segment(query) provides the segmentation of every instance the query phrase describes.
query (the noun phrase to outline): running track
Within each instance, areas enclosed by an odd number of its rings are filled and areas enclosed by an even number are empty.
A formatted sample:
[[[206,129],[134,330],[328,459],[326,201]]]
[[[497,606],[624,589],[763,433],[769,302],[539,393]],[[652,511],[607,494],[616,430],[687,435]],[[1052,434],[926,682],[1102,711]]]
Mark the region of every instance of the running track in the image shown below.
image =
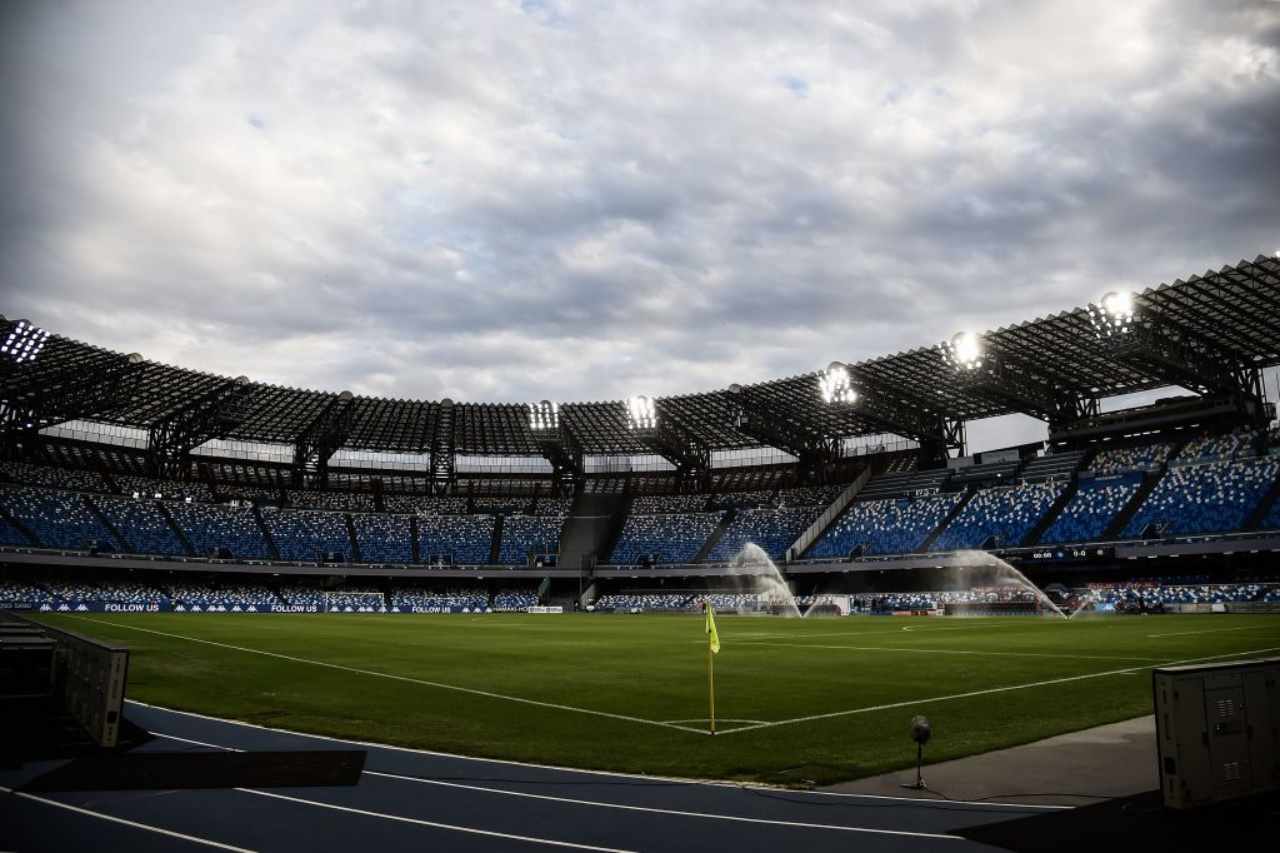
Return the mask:
[[[21,771],[0,771],[0,851],[185,851],[238,850],[358,853],[435,850],[480,851],[513,850],[709,851],[850,850],[962,851],[987,849],[950,833],[961,828],[1047,813],[1056,807],[957,802],[786,791],[562,769],[358,744],[369,751],[364,773],[355,787],[325,788],[91,792],[28,795],[12,790],[54,765],[29,765]],[[157,736],[141,750],[282,750],[351,749],[354,744],[166,710],[130,702],[125,716]]]

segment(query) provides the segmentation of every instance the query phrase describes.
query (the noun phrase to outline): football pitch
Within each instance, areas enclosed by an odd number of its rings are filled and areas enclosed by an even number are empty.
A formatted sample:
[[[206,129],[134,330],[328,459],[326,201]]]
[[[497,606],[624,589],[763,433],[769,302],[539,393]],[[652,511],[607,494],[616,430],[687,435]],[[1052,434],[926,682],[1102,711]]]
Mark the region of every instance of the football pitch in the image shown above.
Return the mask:
[[[906,766],[915,760],[907,729],[912,715],[923,712],[935,725],[926,760],[949,759],[1150,713],[1150,669],[1160,665],[1280,654],[1280,617],[1211,615],[1054,619],[1027,617],[955,619],[717,617],[723,651],[715,657],[717,736],[708,736],[707,652],[702,617],[669,615],[551,615],[43,614],[49,624],[131,647],[130,699],[285,729],[441,751],[559,765],[688,777],[710,777],[802,785],[852,779]]]

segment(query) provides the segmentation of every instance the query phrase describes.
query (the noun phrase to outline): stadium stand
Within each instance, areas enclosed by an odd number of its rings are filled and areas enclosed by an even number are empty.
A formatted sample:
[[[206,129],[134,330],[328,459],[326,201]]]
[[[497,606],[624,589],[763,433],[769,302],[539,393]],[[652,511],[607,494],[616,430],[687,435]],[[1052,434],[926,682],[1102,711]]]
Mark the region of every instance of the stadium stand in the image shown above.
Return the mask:
[[[213,498],[207,484],[198,482],[186,483],[132,475],[114,475],[113,480],[120,487],[122,494],[128,497],[173,499],[211,502]]]
[[[1167,462],[1173,447],[1170,443],[1156,442],[1132,445],[1127,447],[1109,448],[1099,451],[1090,465],[1090,470],[1096,474],[1111,474],[1138,471],[1156,470]]]
[[[710,508],[717,509],[746,509],[773,506],[775,493],[772,489],[761,489],[759,490],[746,490],[713,494],[710,499]]]
[[[931,547],[932,551],[942,551],[983,547],[988,539],[994,539],[997,547],[1011,547],[1020,545],[1023,539],[1063,490],[1064,486],[1056,481],[1015,486],[990,488],[979,490],[941,533]]]
[[[496,611],[505,612],[522,611],[539,603],[539,596],[535,593],[524,591],[511,591],[505,590],[496,594],[493,599],[492,608]]]
[[[286,492],[289,506],[300,509],[306,509],[354,512],[369,512],[375,509],[373,496],[368,493],[335,491],[309,491],[289,490]]]
[[[820,507],[810,506],[783,508],[742,509],[738,512],[708,556],[713,560],[729,560],[740,552],[747,543],[755,543],[773,559],[780,559],[820,511]]]
[[[558,554],[561,531],[564,523],[564,516],[550,515],[512,515],[504,519],[499,557],[499,562],[508,565],[524,565],[529,555]]]
[[[882,500],[855,501],[812,547],[807,557],[844,557],[860,546],[867,555],[908,553],[918,548],[962,498],[961,493],[947,493],[919,497]]]
[[[1039,540],[1041,544],[1078,543],[1096,540],[1101,537],[1111,521],[1128,503],[1140,486],[1142,479],[1140,471],[1123,474],[1081,478],[1079,489]]]
[[[1071,450],[1046,453],[1028,462],[1019,475],[1019,479],[1026,482],[1036,482],[1054,479],[1068,479],[1075,472],[1086,454],[1085,450]]]
[[[631,515],[649,515],[687,513],[699,513],[707,511],[708,496],[704,494],[678,494],[674,495],[646,495],[636,496],[631,503]]]
[[[9,482],[68,490],[92,492],[105,492],[109,491],[105,483],[99,475],[93,472],[67,468],[60,468],[15,461],[0,461],[0,472]]]
[[[1220,461],[1256,455],[1260,434],[1257,430],[1238,430],[1222,435],[1205,435],[1190,441],[1185,445],[1174,460],[1175,464],[1192,464],[1210,461]]]
[[[260,606],[272,605],[282,601],[269,587],[259,584],[235,583],[222,586],[186,584],[173,585],[169,591],[169,599],[175,603],[188,606],[195,605],[204,607],[213,606],[253,605]]]
[[[1271,487],[1280,471],[1280,460],[1265,458],[1180,466],[1169,469],[1124,529],[1124,536],[1134,538],[1144,536],[1149,527],[1155,526],[1161,535],[1214,533],[1239,529],[1250,512]]]
[[[99,495],[91,499],[126,541],[121,543],[121,548],[132,553],[141,554],[185,556],[186,549],[156,501],[152,500]]]
[[[93,548],[119,551],[119,545],[109,531],[86,504],[83,496],[78,493],[57,491],[19,486],[0,486],[0,495],[6,509],[13,517],[34,533],[41,545],[50,548],[74,550],[89,550]],[[9,544],[28,544],[15,542]]]
[[[362,562],[371,563],[394,563],[407,564],[412,562],[412,535],[409,515],[359,513],[351,515]]]
[[[628,515],[619,538],[610,557],[610,562],[617,564],[635,564],[645,560],[657,563],[672,563],[687,562],[693,559],[720,523],[722,514],[715,512],[645,515]]]
[[[444,591],[408,588],[393,591],[390,596],[390,605],[394,607],[436,610],[454,608],[465,608],[473,611],[486,609],[488,605],[488,595],[481,589],[465,589]]]
[[[490,563],[490,552],[495,522],[494,515],[441,515],[437,516],[426,516],[418,518],[419,548],[422,561],[434,563],[439,562],[467,565],[481,565]]]
[[[467,498],[458,496],[440,496],[389,494],[382,497],[385,511],[400,514],[441,515],[452,515],[465,514],[467,510]]]
[[[270,509],[263,512],[263,518],[281,559],[303,561],[345,561],[350,558],[351,546],[344,514],[334,512],[279,509]]]
[[[168,506],[176,524],[181,527],[190,541],[197,556],[227,556],[244,559],[266,559],[268,555],[265,541],[260,528],[251,508],[214,505],[175,503]]]

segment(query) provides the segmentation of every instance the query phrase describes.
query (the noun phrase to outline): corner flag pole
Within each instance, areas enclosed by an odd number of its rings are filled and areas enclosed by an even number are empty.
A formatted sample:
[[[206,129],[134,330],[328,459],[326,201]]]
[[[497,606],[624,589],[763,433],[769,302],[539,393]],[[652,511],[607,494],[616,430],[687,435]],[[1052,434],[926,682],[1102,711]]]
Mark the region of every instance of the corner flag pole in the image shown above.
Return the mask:
[[[710,645],[708,645],[707,654],[709,684],[710,728],[710,735],[715,735],[715,713],[714,690],[714,657]]]
[[[720,651],[720,643],[717,630],[715,625],[713,608],[710,601],[704,601],[706,624],[705,628],[708,640],[707,657],[709,692],[709,702],[710,714],[709,719],[711,736],[715,734],[714,672],[714,655]]]

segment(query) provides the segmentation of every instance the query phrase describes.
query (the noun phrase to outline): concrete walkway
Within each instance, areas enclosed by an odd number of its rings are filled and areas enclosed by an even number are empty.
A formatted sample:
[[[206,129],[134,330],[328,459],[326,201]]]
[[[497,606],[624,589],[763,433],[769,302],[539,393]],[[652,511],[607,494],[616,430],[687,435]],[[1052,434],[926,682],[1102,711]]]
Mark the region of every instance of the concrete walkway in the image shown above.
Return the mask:
[[[1154,716],[1148,716],[1055,737],[1034,743],[926,766],[922,775],[930,790],[917,792],[900,787],[914,781],[914,768],[842,784],[826,789],[834,792],[934,798],[942,795],[950,799],[971,801],[989,799],[1034,804],[1087,805],[1108,798],[1122,797],[1159,789]]]

